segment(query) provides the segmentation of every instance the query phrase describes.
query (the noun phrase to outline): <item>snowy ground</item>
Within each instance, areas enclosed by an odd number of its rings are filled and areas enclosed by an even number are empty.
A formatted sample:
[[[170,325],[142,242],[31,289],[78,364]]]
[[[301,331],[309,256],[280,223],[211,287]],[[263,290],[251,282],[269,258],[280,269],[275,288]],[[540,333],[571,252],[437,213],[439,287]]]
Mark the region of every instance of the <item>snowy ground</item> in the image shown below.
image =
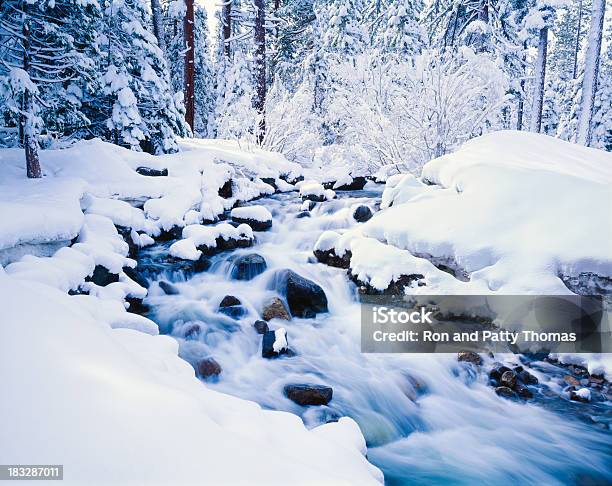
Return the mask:
[[[211,391],[196,378],[193,368],[178,357],[178,344],[173,338],[158,335],[157,324],[144,317],[126,311],[126,297],[143,298],[147,292],[123,272],[136,265],[115,225],[131,228],[131,238],[138,247],[152,243],[151,238],[178,225],[195,239],[199,221],[211,220],[237,202],[273,192],[273,188],[260,179],[270,177],[286,190],[289,186],[278,177],[298,177],[301,169],[275,154],[263,152],[245,153],[229,142],[186,141],[180,155],[152,157],[97,141],[81,142],[68,150],[42,152],[43,180],[25,180],[22,151],[0,151],[0,249],[4,267],[0,267],[0,304],[2,309],[0,378],[5,386],[0,401],[0,425],[7,440],[0,445],[0,455],[7,464],[65,464],[65,480],[72,484],[162,483],[258,484],[377,484],[382,474],[365,460],[365,443],[357,425],[349,418],[308,431],[298,417],[288,413],[264,411],[257,404]],[[101,266],[119,277],[117,281],[101,287],[85,279]],[[140,176],[134,168],[168,169],[168,177]],[[222,199],[217,193],[231,178],[233,195]],[[68,295],[77,289],[89,295]],[[235,229],[224,224],[222,234]]]
[[[469,285],[479,292],[497,291],[509,294],[541,293],[560,294],[569,292],[559,276],[590,272],[603,276],[612,276],[612,254],[610,246],[612,231],[612,155],[544,136],[522,132],[497,132],[470,141],[455,153],[431,161],[424,168],[421,181],[409,175],[394,177],[388,181],[382,206],[391,206],[354,231],[354,235],[372,238],[417,255],[427,255],[436,260],[448,260],[471,276]]]
[[[0,453],[5,463],[64,463],[68,481],[78,485],[97,477],[99,482],[191,483],[205,477],[210,483],[274,483],[363,484],[380,482],[382,474],[364,459],[365,443],[357,425],[348,418],[308,431],[296,415],[261,410],[256,404],[211,391],[196,378],[192,367],[177,357],[177,342],[159,333],[156,323],[126,310],[126,298],[141,299],[148,293],[125,273],[136,264],[116,226],[127,228],[133,244],[146,247],[166,231],[183,237],[169,249],[174,257],[197,260],[203,246],[214,245],[218,238],[254,238],[249,225],[235,228],[227,224],[201,226],[237,203],[275,192],[271,182],[281,191],[299,189],[303,198],[333,199],[334,193],[314,180],[314,172],[295,187],[288,183],[302,175],[300,167],[275,154],[259,151],[246,153],[230,142],[184,140],[181,154],[154,157],[97,141],[80,142],[66,151],[42,151],[43,180],[26,180],[22,151],[0,150],[0,296],[3,319],[0,328],[0,375],[4,388],[0,405],[0,427],[10,440],[0,444]],[[381,210],[368,221],[344,230],[354,208],[346,208],[329,216],[328,228],[315,247],[341,256],[350,251],[350,270],[358,279],[382,290],[403,274],[421,273],[427,285],[409,291],[427,293],[569,293],[565,280],[576,277],[586,290],[593,279],[612,278],[611,212],[612,155],[529,133],[499,132],[473,140],[457,152],[426,164],[421,179],[405,174],[388,178]],[[88,279],[101,266],[118,278],[104,287]],[[249,207],[241,216],[254,221],[269,220],[269,212]],[[609,357],[591,357],[589,368],[612,370]],[[168,176],[143,176],[134,170],[140,167],[168,171]],[[455,269],[461,280],[435,267],[441,263]],[[346,185],[352,180],[344,175],[339,180]]]

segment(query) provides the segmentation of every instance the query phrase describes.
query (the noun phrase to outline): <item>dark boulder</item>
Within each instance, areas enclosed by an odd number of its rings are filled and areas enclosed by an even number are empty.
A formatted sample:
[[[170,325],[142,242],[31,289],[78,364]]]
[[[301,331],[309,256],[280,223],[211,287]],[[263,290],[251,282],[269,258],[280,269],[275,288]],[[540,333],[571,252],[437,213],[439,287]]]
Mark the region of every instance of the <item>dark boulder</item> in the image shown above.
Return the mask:
[[[359,205],[355,210],[353,214],[353,218],[358,222],[365,222],[369,220],[373,215],[372,211],[369,207],[364,205]]]
[[[482,359],[477,353],[470,351],[462,351],[458,353],[457,360],[460,362],[467,362],[472,363],[477,365],[481,365],[482,363]]]
[[[258,334],[264,334],[269,331],[268,323],[264,320],[257,320],[253,325],[253,326]]]
[[[155,177],[164,176],[168,176],[168,169],[164,168],[165,169],[155,169],[147,167],[142,166],[137,168],[136,167],[136,172],[141,175],[146,176]]]
[[[570,400],[579,402],[583,403],[587,403],[591,401],[591,393],[588,389],[584,388],[581,389],[576,391],[577,390],[570,390]]]
[[[352,256],[350,250],[346,250],[344,254],[340,258],[336,253],[334,249],[330,249],[328,250],[314,250],[314,255],[318,261],[325,264],[330,266],[339,268],[348,269],[350,265],[350,261]]]
[[[296,176],[298,177],[293,177],[292,178],[290,174],[281,174],[279,178],[290,184],[294,185],[305,180],[303,175]]]
[[[222,300],[219,305],[219,307],[226,307],[238,305],[241,305],[241,301],[236,297],[231,295],[226,295]]]
[[[158,241],[169,241],[183,238],[182,237],[182,232],[183,228],[179,226],[174,226],[168,230],[162,229],[160,234],[155,239]]]
[[[263,182],[271,186],[276,190],[277,190],[277,187],[275,178],[269,177],[264,177],[266,178],[261,178],[262,182]]]
[[[510,371],[510,368],[509,368],[501,363],[497,362],[495,363],[494,363],[492,368],[489,373],[489,377],[494,380],[498,382],[500,381],[502,376],[506,371]]]
[[[135,314],[144,315],[150,311],[149,306],[143,303],[143,299],[129,296],[125,299],[128,304],[128,311]]]
[[[200,334],[202,330],[200,324],[196,323],[191,323],[186,325],[182,331],[185,338],[186,339],[195,339]]]
[[[289,384],[284,387],[284,394],[291,400],[301,406],[315,405],[327,405],[331,400],[333,396],[333,389],[330,387],[322,385],[306,384]]]
[[[360,176],[356,176],[358,177],[353,177],[352,183],[341,185],[333,189],[336,191],[349,191],[362,190],[367,182],[367,178]]]
[[[237,319],[244,315],[246,311],[239,299],[235,297],[230,295],[226,295],[222,300],[219,305],[219,312],[224,314],[232,318]]]
[[[87,277],[86,280],[91,282],[99,286],[105,286],[119,281],[119,274],[111,273],[108,269],[101,265],[96,265],[93,273],[91,277]]]
[[[265,260],[260,254],[250,254],[239,257],[233,262],[233,266],[231,274],[231,277],[236,280],[250,280],[264,272],[268,268]]]
[[[263,309],[262,318],[268,321],[275,318],[289,321],[291,320],[291,316],[287,310],[282,300],[277,297],[273,297],[270,301]]]
[[[243,218],[235,216],[232,216],[232,222],[239,224],[247,224],[251,227],[253,231],[260,231],[258,232],[269,230],[272,226],[272,220],[259,221],[255,219],[249,218]]]
[[[311,217],[310,213],[307,211],[301,211],[301,212],[297,214],[296,218],[299,219]]]
[[[132,268],[127,266],[122,268],[127,277],[134,281],[141,286],[148,289],[149,283],[145,277],[140,271],[139,267]]]
[[[570,365],[568,368],[569,371],[575,375],[582,378],[583,377],[588,377],[589,375],[587,368],[584,367],[579,365]]]
[[[316,316],[316,314],[328,312],[328,302],[324,291],[319,285],[303,277],[289,269],[279,271],[276,277],[276,288],[280,293],[285,295],[291,315],[295,317],[308,318]]]
[[[309,199],[306,209],[308,211],[312,211],[316,206],[316,202],[314,201],[310,201]]]
[[[309,194],[305,194],[301,196],[303,201],[319,202],[323,202],[327,199],[325,195]]]
[[[199,376],[205,379],[217,377],[221,373],[222,369],[219,363],[213,358],[204,358],[197,364],[197,369]]]
[[[233,196],[232,179],[228,179],[219,189],[218,191],[218,195],[223,198],[228,199],[226,198],[230,198]]]
[[[398,279],[392,281],[387,288],[382,291],[372,286],[368,283],[360,281],[357,276],[350,273],[349,278],[359,287],[358,290],[360,294],[371,295],[404,295],[406,287],[412,287],[414,282],[416,282],[418,286],[425,286],[424,275],[420,274],[401,275]]]
[[[514,387],[514,391],[518,394],[518,396],[525,399],[529,399],[533,398],[533,395],[529,388],[521,383],[517,383]]]
[[[499,380],[501,385],[510,388],[514,389],[517,384],[517,375],[514,371],[510,370],[509,371],[505,371],[502,375],[500,380]]]
[[[517,373],[519,380],[523,383],[529,385],[533,385],[538,384],[538,379],[533,375],[525,370],[521,370],[523,371],[517,372]]]
[[[513,390],[509,388],[504,386],[500,386],[495,389],[496,394],[502,397],[507,398],[516,398],[516,394]]]
[[[163,261],[156,262],[145,270],[153,277],[162,273],[162,267],[158,263],[167,263],[171,265],[170,271],[177,276],[189,277],[197,273],[207,271],[211,265],[210,261],[207,256],[203,255],[196,261],[186,260],[169,256]]]
[[[277,341],[278,336],[275,331],[268,330],[263,334],[262,343],[262,357],[270,359],[277,358],[282,355],[289,353],[289,348],[285,345],[281,346],[282,343],[278,343],[276,350],[274,346]],[[287,337],[285,332],[284,338],[288,343]]]
[[[204,245],[196,247],[206,255],[212,255],[224,251],[231,250],[239,248],[247,248],[253,245],[253,238],[249,236],[245,235],[241,235],[237,238],[231,237],[227,239],[221,236],[216,238],[215,247],[212,248]]]
[[[172,284],[168,282],[161,280],[158,284],[161,290],[167,295],[178,295],[180,292],[178,288]]]

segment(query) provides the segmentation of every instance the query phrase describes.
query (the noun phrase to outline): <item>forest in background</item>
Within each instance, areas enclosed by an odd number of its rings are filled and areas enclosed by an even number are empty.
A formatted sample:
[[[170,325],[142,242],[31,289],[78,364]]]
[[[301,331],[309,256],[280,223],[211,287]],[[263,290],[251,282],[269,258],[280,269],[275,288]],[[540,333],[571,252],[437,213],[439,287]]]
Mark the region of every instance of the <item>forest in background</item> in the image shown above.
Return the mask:
[[[612,29],[605,25],[605,0],[287,0],[229,0],[218,5],[216,30],[210,33],[206,9],[192,0],[3,0],[0,4],[0,146],[25,148],[29,177],[41,177],[37,149],[65,146],[76,140],[97,137],[116,144],[156,154],[178,151],[177,137],[198,137],[237,140],[245,150],[259,145],[304,165],[350,163],[353,172],[418,171],[426,161],[452,151],[469,138],[500,129],[530,130],[601,149],[612,150]]]

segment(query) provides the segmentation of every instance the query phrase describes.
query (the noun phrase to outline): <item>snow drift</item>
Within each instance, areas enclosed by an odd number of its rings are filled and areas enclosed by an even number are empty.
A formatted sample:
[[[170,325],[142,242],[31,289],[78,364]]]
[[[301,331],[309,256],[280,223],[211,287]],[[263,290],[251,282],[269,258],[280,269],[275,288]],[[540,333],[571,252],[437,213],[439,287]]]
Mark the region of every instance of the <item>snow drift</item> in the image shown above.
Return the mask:
[[[153,157],[94,140],[76,143],[71,149],[40,151],[44,178],[37,181],[26,181],[22,151],[0,149],[0,255],[5,268],[0,265],[0,375],[4,388],[0,402],[0,427],[8,440],[0,442],[0,456],[9,464],[64,464],[64,480],[71,484],[288,484],[379,484],[383,475],[364,458],[363,437],[356,423],[350,419],[327,425],[323,431],[309,431],[297,415],[262,410],[257,404],[210,390],[196,378],[193,367],[178,357],[178,344],[172,337],[160,336],[157,325],[148,318],[128,312],[126,298],[142,299],[148,292],[124,273],[136,265],[115,226],[127,228],[126,237],[139,247],[149,245],[163,231],[183,226],[184,241],[194,246],[221,237],[253,234],[246,224],[238,228],[225,224],[207,227],[198,225],[238,203],[275,190],[261,178],[272,179],[285,190],[294,188],[280,177],[294,180],[300,168],[277,155],[257,150],[251,153],[240,152],[232,142],[187,141],[181,154]],[[100,266],[114,276],[114,282],[99,286],[90,278]],[[169,174],[157,177],[141,175],[135,169],[145,166]],[[37,245],[53,243],[43,254],[35,255]]]
[[[354,237],[369,237],[434,261],[451,262],[470,276],[465,290],[483,292],[560,294],[570,292],[562,281],[562,277],[593,274],[603,277],[612,277],[612,252],[610,246],[612,231],[612,154],[576,145],[541,135],[522,132],[502,131],[483,136],[467,143],[457,152],[433,160],[425,165],[420,181],[409,175],[391,177],[383,198],[383,209],[369,221],[350,231]],[[423,286],[422,293],[432,291]]]

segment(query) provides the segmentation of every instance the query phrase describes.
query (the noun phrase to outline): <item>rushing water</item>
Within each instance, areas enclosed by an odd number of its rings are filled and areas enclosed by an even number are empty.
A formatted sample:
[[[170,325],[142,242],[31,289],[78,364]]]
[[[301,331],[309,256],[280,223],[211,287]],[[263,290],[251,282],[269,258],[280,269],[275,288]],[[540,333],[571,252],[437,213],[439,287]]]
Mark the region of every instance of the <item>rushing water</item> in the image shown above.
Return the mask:
[[[218,254],[210,259],[211,268],[188,279],[164,258],[168,244],[155,246],[139,255],[139,267],[162,270],[155,278],[174,282],[180,294],[167,296],[152,282],[147,303],[151,309],[149,316],[159,324],[162,332],[174,335],[180,342],[181,356],[192,362],[211,355],[224,369],[216,381],[207,383],[211,388],[257,402],[266,408],[289,411],[300,415],[309,427],[347,415],[358,421],[368,444],[368,459],[382,469],[388,484],[526,484],[600,484],[612,481],[611,434],[595,422],[609,420],[609,404],[593,406],[564,401],[552,392],[528,403],[509,401],[496,396],[483,373],[457,361],[455,355],[369,355],[360,353],[360,310],[354,285],[348,281],[345,271],[314,262],[311,248],[322,231],[356,224],[350,217],[354,205],[362,202],[374,207],[380,198],[380,190],[346,193],[339,199],[316,205],[309,217],[299,218],[301,202],[295,193],[278,195],[251,203],[266,205],[275,219],[271,231],[258,233],[255,247]],[[270,329],[285,327],[295,356],[269,360],[261,357],[261,336],[252,328],[264,305],[275,294],[273,273],[287,267],[324,287],[331,311],[313,318],[270,322]],[[333,387],[333,398],[328,406],[300,407],[285,397],[282,389],[287,382],[324,384]],[[268,270],[251,281],[230,280],[233,257],[255,252],[266,258]],[[238,297],[249,312],[238,321],[217,313],[219,302],[227,294]],[[539,363],[532,371],[555,391],[554,366]],[[203,331],[185,340],[185,331],[196,322]]]

